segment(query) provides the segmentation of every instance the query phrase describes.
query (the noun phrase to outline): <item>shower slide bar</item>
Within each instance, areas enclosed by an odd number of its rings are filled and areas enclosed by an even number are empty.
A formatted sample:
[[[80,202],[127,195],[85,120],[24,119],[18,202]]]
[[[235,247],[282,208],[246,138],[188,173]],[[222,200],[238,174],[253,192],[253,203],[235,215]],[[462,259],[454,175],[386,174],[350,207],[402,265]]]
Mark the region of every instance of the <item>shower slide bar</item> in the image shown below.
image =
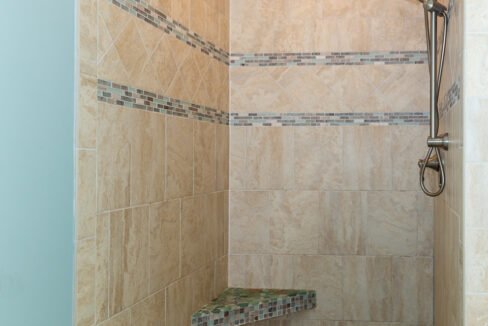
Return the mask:
[[[433,197],[439,196],[444,191],[446,183],[446,178],[445,165],[441,154],[441,150],[448,150],[449,140],[447,133],[439,135],[439,111],[438,104],[445,58],[445,54],[449,21],[449,13],[447,8],[436,0],[418,0],[424,4],[424,9],[427,44],[429,59],[430,85],[430,134],[427,140],[428,152],[424,159],[419,160],[418,164],[420,169],[420,184],[421,188],[426,195]],[[435,191],[428,190],[425,184],[425,174],[427,168],[434,170],[439,174],[439,180],[438,189]],[[438,40],[437,40],[438,26],[437,17],[443,18],[444,26],[442,37],[440,60],[438,65]]]

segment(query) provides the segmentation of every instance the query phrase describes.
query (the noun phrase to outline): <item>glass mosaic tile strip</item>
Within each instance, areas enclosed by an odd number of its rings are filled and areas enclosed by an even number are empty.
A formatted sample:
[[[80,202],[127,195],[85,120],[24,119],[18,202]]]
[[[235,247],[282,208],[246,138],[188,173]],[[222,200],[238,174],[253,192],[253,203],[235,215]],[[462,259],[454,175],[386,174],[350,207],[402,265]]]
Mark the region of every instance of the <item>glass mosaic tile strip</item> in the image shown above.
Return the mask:
[[[429,125],[429,112],[390,112],[368,113],[361,112],[357,113],[318,113],[231,113],[230,118],[230,126],[267,126],[274,127],[297,126],[348,126],[359,125],[363,126],[378,125]]]
[[[461,97],[461,90],[460,83],[457,79],[451,86],[445,95],[443,100],[442,101],[439,105],[439,113],[440,117],[444,116],[448,111],[458,103]]]
[[[136,109],[182,117],[198,120],[227,125],[229,121],[229,114],[223,111],[173,98],[168,97],[151,92],[125,85],[122,85],[109,81],[98,79],[98,89],[97,93],[99,101],[129,108]]]
[[[229,53],[223,49],[219,48],[211,42],[204,40],[201,36],[169,17],[165,14],[150,5],[144,0],[104,0],[109,2],[144,21],[149,24],[164,31],[166,33],[174,36],[181,41],[195,48],[199,48],[202,52],[228,65],[229,63]]]
[[[426,64],[428,61],[427,52],[423,51],[388,51],[384,52],[350,52],[310,53],[250,53],[246,54],[232,53],[230,59],[230,66],[303,66],[326,65],[354,65],[393,64]]]
[[[312,290],[276,290],[252,289],[230,288],[225,291],[216,299],[193,314],[191,324],[193,326],[237,326],[273,318],[287,315],[298,312],[312,309],[316,307],[316,292]]]

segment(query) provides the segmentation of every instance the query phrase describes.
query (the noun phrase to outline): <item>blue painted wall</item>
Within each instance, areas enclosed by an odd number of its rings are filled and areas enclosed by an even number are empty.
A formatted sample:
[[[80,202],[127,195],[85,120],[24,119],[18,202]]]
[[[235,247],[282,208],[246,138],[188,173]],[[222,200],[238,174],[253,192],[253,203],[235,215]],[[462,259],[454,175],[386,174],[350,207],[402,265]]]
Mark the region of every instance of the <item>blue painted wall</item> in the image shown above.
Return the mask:
[[[73,223],[74,174],[73,170],[74,88],[74,0],[23,0],[19,1],[2,1],[0,13],[0,325],[17,326],[67,326],[72,324],[74,240]]]

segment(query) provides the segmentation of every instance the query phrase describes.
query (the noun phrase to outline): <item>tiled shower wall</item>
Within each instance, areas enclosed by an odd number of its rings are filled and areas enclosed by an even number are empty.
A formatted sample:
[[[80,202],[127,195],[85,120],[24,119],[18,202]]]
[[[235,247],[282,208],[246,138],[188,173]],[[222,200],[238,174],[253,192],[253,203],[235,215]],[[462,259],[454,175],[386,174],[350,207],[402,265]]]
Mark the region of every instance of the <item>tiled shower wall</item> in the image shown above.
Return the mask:
[[[466,311],[465,315],[466,325],[480,326],[488,324],[488,219],[487,215],[488,209],[486,198],[488,183],[488,137],[486,125],[488,118],[488,2],[476,0],[465,1],[466,16],[465,47],[465,70],[464,74],[465,90],[465,118],[464,129],[466,142],[465,155],[465,182],[466,186],[465,199],[465,255],[466,287],[465,291]]]
[[[463,325],[463,265],[463,204],[463,150],[464,146],[463,127],[463,103],[462,98],[464,90],[462,78],[463,74],[463,44],[464,0],[447,1],[442,2],[450,7],[450,21],[444,75],[441,86],[440,103],[442,110],[440,122],[440,133],[448,132],[450,140],[449,151],[443,153],[446,165],[447,181],[446,188],[443,194],[435,199],[435,290],[435,317],[436,325]]]
[[[426,151],[428,96],[428,68],[425,62],[425,35],[422,6],[415,0],[360,0],[348,1],[326,0],[231,0],[231,137],[229,282],[231,286],[317,289],[318,308],[281,323],[288,325],[342,325],[344,320],[349,325],[433,325],[433,202],[419,191],[417,161]]]
[[[79,20],[79,104],[77,122],[77,222],[76,325],[189,325],[191,313],[227,286],[227,225],[229,134],[228,121],[228,36],[229,6],[227,0],[112,0],[80,0]]]

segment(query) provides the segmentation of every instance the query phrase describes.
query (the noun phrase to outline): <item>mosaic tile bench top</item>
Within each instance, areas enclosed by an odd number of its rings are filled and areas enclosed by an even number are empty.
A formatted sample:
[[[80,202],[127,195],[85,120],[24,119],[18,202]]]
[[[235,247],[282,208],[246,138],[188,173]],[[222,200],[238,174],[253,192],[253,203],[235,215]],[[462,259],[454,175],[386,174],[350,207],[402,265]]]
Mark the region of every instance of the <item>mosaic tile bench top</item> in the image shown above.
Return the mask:
[[[316,307],[316,292],[312,290],[276,290],[252,289],[230,288],[225,291],[216,299],[192,315],[192,326],[212,326],[216,325],[225,326],[230,325],[234,326],[243,325],[277,317],[283,316],[305,310],[309,310]]]

